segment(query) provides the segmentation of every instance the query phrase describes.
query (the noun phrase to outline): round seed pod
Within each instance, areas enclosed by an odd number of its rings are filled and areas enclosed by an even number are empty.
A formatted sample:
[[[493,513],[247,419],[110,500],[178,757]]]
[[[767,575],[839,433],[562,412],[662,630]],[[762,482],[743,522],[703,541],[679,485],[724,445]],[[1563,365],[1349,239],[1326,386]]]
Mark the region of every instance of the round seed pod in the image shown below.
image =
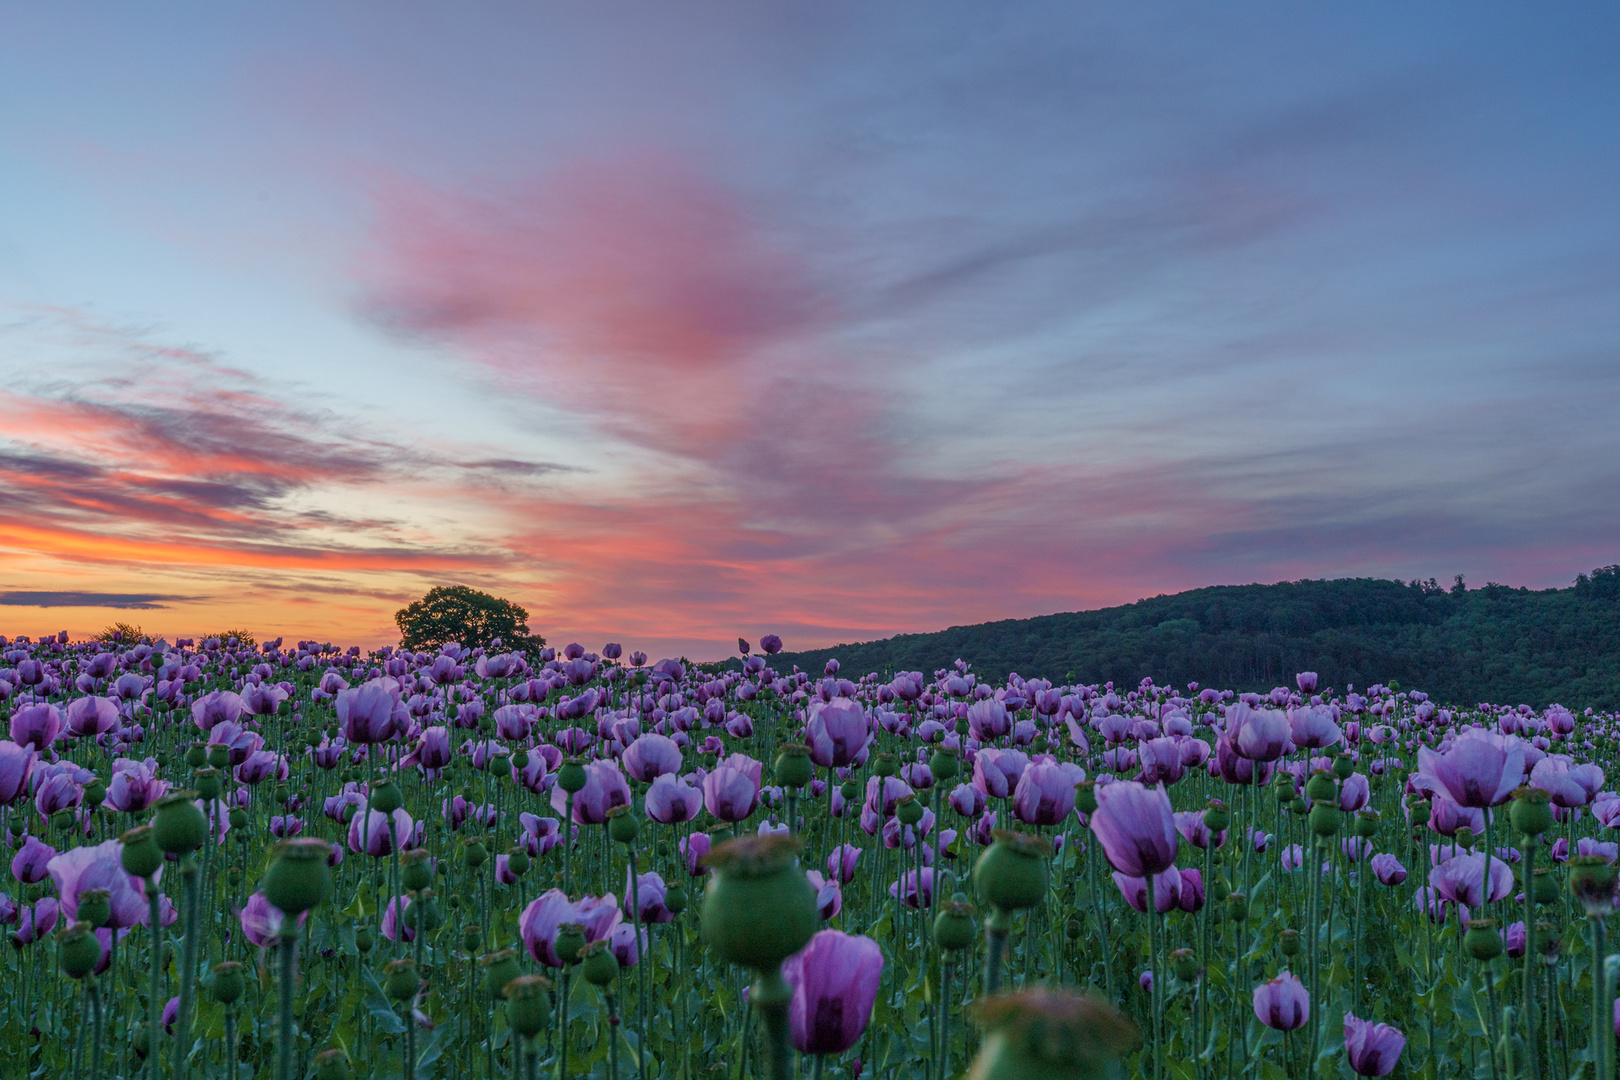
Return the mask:
[[[549,1026],[551,1013],[549,980],[537,975],[523,975],[515,978],[506,985],[504,991],[507,1004],[507,1019],[511,1028],[530,1039]]]
[[[208,838],[208,823],[202,812],[195,804],[196,793],[188,790],[168,794],[154,804],[154,814],[151,824],[153,840],[162,851],[171,854],[186,854],[199,848]]]
[[[1482,962],[1489,961],[1502,953],[1504,946],[1495,919],[1471,919],[1463,939],[1464,948],[1472,958]]]
[[[390,780],[373,784],[370,789],[370,809],[389,815],[404,805],[403,795],[397,784]]]
[[[57,933],[60,968],[70,978],[79,979],[89,975],[102,958],[102,948],[93,928],[87,922],[75,921]]]
[[[235,961],[227,961],[214,966],[207,982],[207,988],[211,997],[221,1004],[229,1005],[239,999],[245,991],[246,983],[243,964]]]
[[[525,849],[519,846],[515,846],[508,852],[508,868],[513,875],[520,877],[524,876],[530,867],[531,862],[530,857]]]
[[[1354,771],[1354,761],[1348,753],[1340,753],[1333,758],[1332,769],[1333,775],[1339,780],[1346,780]]]
[[[956,777],[959,773],[959,757],[956,748],[941,745],[935,748],[930,756],[929,763],[930,771],[938,782],[948,781]]]
[[[898,766],[894,754],[885,751],[873,755],[873,771],[875,775],[884,778],[895,775],[898,771]]]
[[[1050,843],[1043,839],[1007,830],[998,830],[993,833],[994,842],[980,857],[973,870],[973,879],[977,892],[986,905],[1006,911],[1018,910],[1033,907],[1044,899],[1049,886],[1049,859],[1052,851]]]
[[[583,789],[587,782],[587,778],[583,762],[577,758],[568,758],[559,767],[557,774],[557,784],[565,793],[574,794]]]
[[[559,926],[553,945],[553,951],[564,964],[572,964],[577,961],[586,944],[586,940],[583,926],[576,923],[564,923]]]
[[[1549,803],[1549,795],[1547,791],[1527,786],[1522,786],[1514,791],[1514,798],[1509,810],[1510,822],[1519,833],[1528,836],[1538,836],[1550,829],[1554,823]]]
[[[1192,982],[1198,977],[1199,967],[1194,949],[1186,948],[1179,948],[1170,953],[1170,968],[1173,975],[1182,982]]]
[[[266,900],[289,916],[289,925],[296,925],[296,916],[317,906],[329,896],[333,885],[333,876],[328,862],[332,849],[330,842],[316,838],[301,837],[282,841],[271,848],[271,862],[265,874],[263,890]]]
[[[217,769],[209,768],[196,770],[193,779],[193,786],[199,797],[206,802],[217,798],[222,788],[221,774]]]
[[[522,975],[515,950],[506,949],[483,956],[478,961],[484,972],[483,985],[484,990],[492,999],[501,997],[508,983]]]
[[[617,843],[628,845],[634,842],[639,832],[639,822],[630,806],[618,806],[608,812],[608,827],[610,838]]]
[[[681,882],[677,882],[667,887],[664,904],[672,914],[678,915],[682,913],[688,905],[689,896],[687,886]]]
[[[920,822],[924,814],[924,808],[921,802],[913,795],[906,795],[898,801],[896,809],[896,816],[903,825],[912,826]]]
[[[1314,803],[1337,800],[1337,786],[1329,772],[1320,769],[1315,771],[1307,782],[1305,792],[1308,798]]]
[[[230,748],[222,744],[216,744],[207,748],[206,755],[206,763],[213,768],[222,769],[229,765],[230,759]],[[188,762],[194,769],[204,763],[199,761],[192,761],[188,754]]]
[[[1337,805],[1329,802],[1318,802],[1310,808],[1309,821],[1312,832],[1320,837],[1333,836],[1342,825],[1342,813]]]
[[[205,744],[195,743],[187,749],[184,759],[189,767],[193,769],[201,768],[207,761],[209,749]],[[221,747],[223,749],[228,753],[228,749]]]
[[[1222,832],[1229,828],[1231,819],[1230,809],[1218,799],[1210,799],[1203,816],[1203,822],[1206,828],[1213,832]]]
[[[943,905],[934,922],[933,932],[935,944],[948,952],[957,952],[973,947],[976,936],[971,909],[964,894],[957,894],[952,900]]]
[[[791,788],[801,788],[809,783],[813,775],[813,764],[810,759],[807,747],[801,744],[788,744],[781,749],[775,761],[775,778],[778,785]]]
[[[110,891],[104,888],[83,890],[78,897],[77,920],[86,923],[93,929],[102,927],[110,920],[112,913],[110,901]]]
[[[705,890],[700,916],[700,933],[704,942],[723,960],[763,971],[774,971],[781,961],[802,949],[821,924],[816,894],[796,860],[799,842],[788,836],[742,836],[715,846],[701,861],[713,871]]]
[[[400,868],[401,882],[406,890],[413,892],[428,888],[432,884],[434,872],[432,858],[426,849],[416,848],[402,852],[400,856]]]
[[[618,963],[613,953],[605,941],[599,941],[589,944],[581,956],[581,971],[585,979],[593,985],[601,987],[610,985],[619,972]]]
[[[968,1075],[968,1080],[1088,1080],[1119,1075],[1120,1059],[1138,1042],[1135,1026],[1114,1008],[1096,998],[1045,988],[995,996],[974,1004],[974,1017],[985,1031],[985,1039]]]
[[[414,960],[408,957],[402,957],[385,964],[383,985],[386,995],[393,1001],[404,1001],[414,997],[420,985],[420,981]]]
[[[348,1055],[340,1048],[331,1048],[317,1054],[314,1060],[316,1080],[349,1080],[350,1074]]]
[[[228,819],[232,830],[240,830],[245,829],[248,824],[249,818],[246,810],[240,807],[231,808]]]

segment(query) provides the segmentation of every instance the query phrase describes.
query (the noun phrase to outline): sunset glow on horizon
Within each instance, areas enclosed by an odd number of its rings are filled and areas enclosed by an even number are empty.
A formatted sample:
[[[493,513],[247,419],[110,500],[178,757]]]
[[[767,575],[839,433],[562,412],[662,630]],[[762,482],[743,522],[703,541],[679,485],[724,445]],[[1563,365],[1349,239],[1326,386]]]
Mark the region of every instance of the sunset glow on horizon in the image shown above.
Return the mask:
[[[963,5],[566,5],[489,9],[360,4],[9,8],[0,58],[0,633],[88,635],[119,619],[172,638],[234,629],[368,646],[397,641],[392,613],[436,584],[467,584],[519,602],[545,638],[713,659],[771,632],[793,649],[1113,604],[1204,585],[1353,575],[1567,587],[1577,572],[1620,561],[1620,158],[1616,15],[1611,8],[1159,8],[1152,11]]]

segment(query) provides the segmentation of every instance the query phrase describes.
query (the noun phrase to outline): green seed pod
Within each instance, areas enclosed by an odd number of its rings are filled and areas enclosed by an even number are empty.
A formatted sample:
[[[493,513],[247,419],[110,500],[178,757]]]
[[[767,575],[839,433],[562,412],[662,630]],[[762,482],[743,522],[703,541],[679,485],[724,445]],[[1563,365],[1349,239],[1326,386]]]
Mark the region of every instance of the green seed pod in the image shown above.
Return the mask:
[[[846,779],[840,786],[840,793],[847,802],[852,801],[858,798],[860,794],[860,788],[858,783],[852,779]]]
[[[527,749],[520,747],[511,755],[511,763],[512,767],[521,771],[526,768],[529,761],[529,755]]]
[[[484,970],[483,989],[492,999],[501,997],[507,984],[522,974],[515,950],[506,949],[480,957],[478,962]]]
[[[71,978],[78,979],[89,975],[102,958],[102,948],[92,926],[82,921],[75,921],[58,932],[59,962],[62,971]]]
[[[369,953],[375,947],[375,932],[369,927],[361,927],[355,931],[355,942],[358,951],[363,954]]]
[[[933,933],[935,944],[940,948],[949,952],[957,952],[973,947],[976,936],[971,910],[964,895],[959,894],[943,905],[934,922]]]
[[[1342,825],[1342,813],[1337,805],[1329,802],[1318,802],[1310,808],[1309,821],[1312,832],[1320,837],[1333,836]]]
[[[924,815],[924,808],[921,802],[913,795],[908,794],[897,801],[896,816],[902,825],[911,826],[918,824]]]
[[[1249,914],[1249,904],[1247,895],[1240,891],[1232,891],[1226,896],[1225,903],[1228,917],[1232,922],[1241,923],[1247,921]]]
[[[99,928],[105,925],[111,917],[110,890],[103,888],[83,890],[78,896],[77,920],[86,923],[93,929]]]
[[[801,788],[809,783],[813,775],[813,764],[809,757],[808,748],[801,744],[787,744],[780,750],[775,762],[775,780],[778,785],[790,788]]]
[[[1488,961],[1503,953],[1503,942],[1495,919],[1476,919],[1470,921],[1463,939],[1464,948],[1472,958],[1482,962]]]
[[[1079,812],[1089,815],[1097,810],[1097,801],[1095,791],[1095,782],[1087,779],[1076,786],[1076,806]]]
[[[1354,817],[1353,830],[1356,836],[1369,839],[1377,834],[1379,822],[1379,815],[1376,810],[1364,809],[1357,812]]]
[[[333,875],[327,861],[332,853],[330,842],[313,837],[301,837],[282,841],[271,848],[271,860],[264,877],[263,890],[266,900],[289,917],[285,925],[290,928],[296,927],[296,916],[319,905],[330,895],[333,885]]]
[[[554,940],[553,949],[559,959],[565,964],[574,964],[587,944],[583,925],[576,923],[564,923],[559,926],[557,934]]]
[[[156,802],[151,826],[153,839],[163,852],[175,854],[186,854],[199,848],[208,838],[209,827],[206,818],[194,802],[196,793],[188,790],[169,794]]]
[[[206,763],[209,749],[205,744],[195,743],[187,749],[184,759],[189,767],[193,769],[201,768]]]
[[[349,1080],[350,1074],[348,1055],[340,1048],[332,1048],[321,1052],[314,1057],[315,1071],[315,1080]]]
[[[1223,903],[1231,891],[1230,886],[1225,879],[1217,875],[1209,885],[1209,899],[1216,903]]]
[[[1183,982],[1192,982],[1198,977],[1199,967],[1194,949],[1186,948],[1179,948],[1170,953],[1170,970],[1177,979]]]
[[[1559,897],[1559,890],[1557,882],[1551,869],[1543,867],[1534,871],[1532,878],[1533,882],[1533,897],[1536,904],[1543,905],[1555,902]]]
[[[482,927],[476,924],[469,924],[463,928],[461,941],[464,951],[471,954],[477,951],[483,943],[483,932]],[[452,895],[452,900],[456,899]]]
[[[392,961],[385,965],[383,985],[386,994],[392,1001],[404,1001],[413,998],[421,984],[414,960],[406,956]]]
[[[587,982],[599,987],[606,987],[616,978],[619,970],[617,961],[606,941],[596,941],[587,946],[581,957],[581,971]]]
[[[63,809],[54,814],[50,819],[53,826],[59,831],[66,832],[74,830],[78,824],[77,817],[74,811],[70,809]]]
[[[610,838],[615,842],[627,845],[634,843],[639,831],[639,822],[630,806],[618,806],[608,812],[608,827]]]
[[[246,988],[243,964],[233,961],[227,961],[214,966],[207,983],[208,992],[216,1002],[227,1005],[232,1004],[242,996]]]
[[[1292,775],[1283,770],[1278,770],[1272,785],[1278,801],[1284,804],[1294,801],[1298,795],[1295,786],[1295,782]]]
[[[1230,810],[1224,803],[1217,799],[1211,798],[1203,816],[1203,822],[1206,828],[1213,832],[1222,832],[1229,828],[1231,819]]]
[[[1332,769],[1333,776],[1342,781],[1346,779],[1354,772],[1354,761],[1348,753],[1340,753],[1333,758]]]
[[[994,842],[979,858],[973,870],[973,881],[979,896],[986,905],[1005,911],[1019,910],[1035,906],[1045,898],[1049,884],[1049,861],[1052,851],[1050,843],[1044,839],[1006,830],[998,830],[993,833]]]
[[[507,1019],[511,1028],[530,1039],[549,1026],[551,1014],[549,990],[551,985],[548,979],[536,975],[525,975],[514,978],[506,985]]]
[[[574,794],[583,789],[587,782],[587,778],[583,763],[579,758],[572,757],[565,760],[559,767],[557,774],[557,784],[565,793]]]
[[[230,747],[220,744],[216,744],[207,748],[206,755],[206,763],[213,768],[223,769],[230,764]],[[188,762],[194,769],[204,763],[199,761],[192,761],[188,754]]]
[[[1280,950],[1285,957],[1291,958],[1300,954],[1303,948],[1301,936],[1296,930],[1286,929],[1281,932],[1279,943]]]
[[[796,839],[787,836],[755,835],[736,838],[713,847],[701,862],[712,871],[700,911],[700,938],[723,960],[762,971],[774,971],[781,961],[802,949],[821,924],[815,892],[795,858],[799,845]]]
[[[1549,794],[1544,790],[1527,786],[1522,786],[1514,791],[1514,799],[1509,810],[1510,822],[1519,833],[1526,836],[1538,836],[1550,829],[1554,823],[1549,803]]]
[[[463,841],[462,852],[462,862],[468,869],[478,869],[487,859],[487,852],[482,843],[475,839],[469,838]]]
[[[402,852],[400,856],[400,869],[401,881],[406,891],[413,892],[431,887],[433,879],[433,863],[428,851],[420,847]]]
[[[1295,816],[1304,816],[1308,814],[1310,807],[1309,802],[1304,799],[1297,799],[1287,804],[1289,813]]]
[[[687,886],[681,882],[677,882],[668,886],[665,897],[664,906],[673,914],[678,916],[685,910],[688,904],[689,896]]]
[[[956,777],[960,773],[958,752],[955,747],[939,746],[930,754],[929,765],[930,771],[937,782],[943,783]]]
[[[964,717],[958,717],[954,724],[954,729],[959,736],[964,736],[968,735],[971,729],[970,722]]]
[[[194,787],[199,797],[206,802],[217,798],[222,788],[221,774],[218,770],[210,768],[196,770],[194,777]]]
[[[898,771],[898,765],[894,754],[889,752],[880,752],[872,756],[874,774],[880,777],[887,777],[895,775]]]
[[[83,797],[85,804],[93,810],[98,808],[104,802],[107,792],[106,784],[100,777],[96,777],[84,786]]]
[[[1082,932],[1082,926],[1080,922],[1077,918],[1071,917],[1065,922],[1065,937],[1071,942],[1075,942],[1080,939]]]
[[[242,830],[247,827],[249,820],[247,812],[243,807],[235,807],[229,812],[228,819],[232,830]]]
[[[1093,1080],[1120,1075],[1120,1059],[1138,1042],[1133,1023],[1100,999],[1044,988],[985,998],[973,1006],[974,1017],[985,1031],[985,1039],[968,1075],[968,1080]]]
[[[1306,784],[1305,793],[1312,802],[1337,801],[1337,786],[1329,773],[1325,770],[1316,770]]]
[[[443,925],[443,914],[431,888],[412,894],[410,906],[405,910],[405,922],[415,933],[431,933]]]
[[[1588,916],[1601,918],[1613,913],[1613,902],[1616,890],[1616,868],[1599,856],[1571,856],[1567,862],[1570,891],[1579,902]]]
[[[508,852],[508,869],[514,876],[523,877],[530,867],[530,857],[525,849],[519,846],[515,846]]]
[[[389,815],[404,805],[403,795],[397,784],[390,779],[373,784],[370,788],[370,809]]]

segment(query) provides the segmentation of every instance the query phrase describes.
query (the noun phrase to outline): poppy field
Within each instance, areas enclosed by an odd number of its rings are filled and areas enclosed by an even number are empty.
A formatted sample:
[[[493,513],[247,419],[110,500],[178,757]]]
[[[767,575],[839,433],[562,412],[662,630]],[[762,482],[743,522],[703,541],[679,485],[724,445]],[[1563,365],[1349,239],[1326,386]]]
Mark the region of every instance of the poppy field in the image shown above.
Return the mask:
[[[1,638],[0,814],[12,854],[0,911],[8,941],[0,987],[0,1076],[107,1078],[781,1078],[1250,1077],[1606,1078],[1614,1076],[1619,956],[1609,957],[1605,919],[1615,911],[1620,795],[1610,789],[1620,717],[1577,707],[1442,703],[1400,686],[1323,687],[1309,671],[1265,694],[1206,687],[980,680],[965,662],[933,673],[777,670],[773,635],[725,666],[658,660],[620,648],[348,650],[317,642],[74,642]]]

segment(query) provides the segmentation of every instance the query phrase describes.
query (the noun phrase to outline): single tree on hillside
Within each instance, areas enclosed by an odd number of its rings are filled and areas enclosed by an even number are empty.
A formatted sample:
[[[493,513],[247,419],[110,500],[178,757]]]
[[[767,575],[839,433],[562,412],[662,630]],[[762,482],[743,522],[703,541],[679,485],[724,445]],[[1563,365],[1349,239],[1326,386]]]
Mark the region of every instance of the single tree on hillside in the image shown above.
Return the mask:
[[[503,649],[536,651],[544,645],[543,637],[531,634],[527,625],[528,615],[525,609],[510,601],[464,586],[436,586],[420,599],[395,613],[395,621],[400,630],[402,647],[416,651],[433,649],[453,641],[468,647],[488,647],[494,639],[501,638]]]

